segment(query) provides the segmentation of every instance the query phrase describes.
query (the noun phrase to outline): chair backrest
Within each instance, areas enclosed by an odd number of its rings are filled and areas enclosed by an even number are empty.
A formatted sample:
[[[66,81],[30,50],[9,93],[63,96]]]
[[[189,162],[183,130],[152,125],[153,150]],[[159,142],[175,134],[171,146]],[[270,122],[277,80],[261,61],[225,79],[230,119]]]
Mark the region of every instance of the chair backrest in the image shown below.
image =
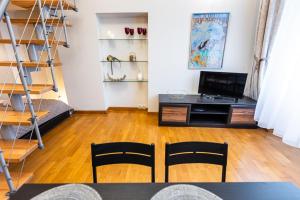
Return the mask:
[[[93,175],[93,179],[94,183],[97,183],[97,172],[96,168],[99,166],[114,164],[136,164],[151,167],[151,172],[152,182],[155,182],[155,148],[153,144],[149,145],[140,143],[122,142],[115,143],[95,144],[91,144],[92,161]]]
[[[201,142],[181,142],[183,143],[166,144],[165,165],[165,182],[168,182],[169,176],[169,166],[180,164],[193,163],[202,163],[220,165],[222,166],[222,182],[226,182],[227,153],[228,154],[228,143],[221,144],[217,143]]]

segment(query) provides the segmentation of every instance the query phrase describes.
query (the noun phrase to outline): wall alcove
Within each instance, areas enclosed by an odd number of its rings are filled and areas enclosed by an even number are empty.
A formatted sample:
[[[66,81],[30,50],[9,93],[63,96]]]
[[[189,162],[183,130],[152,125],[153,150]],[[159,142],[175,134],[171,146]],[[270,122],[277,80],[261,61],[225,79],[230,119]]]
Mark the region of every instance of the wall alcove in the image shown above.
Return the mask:
[[[102,74],[101,74],[104,86],[104,91],[106,103],[106,107],[127,107],[148,108],[148,13],[97,13],[98,27],[99,57],[99,65],[101,68]],[[115,81],[111,80],[111,77],[123,77],[123,75],[127,75],[125,79],[121,81]],[[111,62],[107,61],[107,56],[111,55],[120,61]],[[125,28],[133,29],[134,33],[133,35],[125,33]],[[146,34],[138,33],[138,28],[146,29],[147,33]],[[133,61],[128,57],[131,55],[135,55],[136,59]]]

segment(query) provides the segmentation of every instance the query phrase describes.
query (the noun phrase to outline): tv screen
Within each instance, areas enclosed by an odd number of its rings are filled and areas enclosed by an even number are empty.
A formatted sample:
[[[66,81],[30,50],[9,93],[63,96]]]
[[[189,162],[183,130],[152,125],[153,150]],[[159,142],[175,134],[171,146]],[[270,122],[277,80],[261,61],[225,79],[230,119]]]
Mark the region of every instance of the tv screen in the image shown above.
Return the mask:
[[[236,98],[242,98],[244,93],[245,86],[247,78],[247,74],[245,73],[236,73],[214,72],[208,72],[202,71],[200,77],[199,86],[199,90],[197,91],[201,94],[212,95],[218,95],[231,97]]]

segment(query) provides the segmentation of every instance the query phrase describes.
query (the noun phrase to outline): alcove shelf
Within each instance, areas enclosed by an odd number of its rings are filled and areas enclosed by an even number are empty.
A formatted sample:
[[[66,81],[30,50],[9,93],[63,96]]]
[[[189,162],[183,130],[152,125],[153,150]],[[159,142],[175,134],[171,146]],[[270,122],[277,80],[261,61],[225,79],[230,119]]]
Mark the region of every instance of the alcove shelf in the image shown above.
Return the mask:
[[[148,40],[149,32],[145,35],[136,33],[138,28],[146,28],[148,31],[148,13],[97,13],[98,29],[98,34],[97,39],[99,46],[99,62],[101,73],[99,76],[103,85],[106,102],[106,107],[148,107]],[[114,81],[109,78],[109,77],[120,76],[126,75],[126,79],[122,81]],[[135,30],[133,36],[128,35],[124,32],[126,27]],[[109,55],[111,55],[121,61],[110,62],[106,60]],[[130,55],[136,55],[136,61],[130,61]],[[140,79],[141,76],[144,79]]]
[[[105,40],[103,41],[107,40],[108,41],[112,40],[112,41],[116,40],[120,40],[123,41],[121,40],[127,41],[131,41],[129,40],[136,41],[134,40],[139,41],[146,41],[149,39],[145,38],[99,38],[99,40]]]
[[[137,80],[131,79],[133,80],[129,80],[117,81],[105,80],[102,82],[111,83],[120,83],[133,82],[134,83],[135,82],[139,82],[143,83],[143,82],[147,83],[149,81],[147,80]]]
[[[115,63],[119,63],[117,62],[126,63],[146,63],[149,61],[141,61],[143,60],[139,61],[126,61],[123,60],[119,61],[102,61],[100,62],[107,63],[112,63],[110,62]]]

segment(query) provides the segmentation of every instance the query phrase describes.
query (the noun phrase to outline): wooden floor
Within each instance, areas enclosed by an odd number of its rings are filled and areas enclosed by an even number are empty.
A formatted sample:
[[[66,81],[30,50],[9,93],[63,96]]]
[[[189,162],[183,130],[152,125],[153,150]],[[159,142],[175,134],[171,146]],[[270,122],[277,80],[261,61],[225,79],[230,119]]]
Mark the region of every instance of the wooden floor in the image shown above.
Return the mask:
[[[228,182],[261,181],[290,181],[300,186],[300,150],[283,144],[280,139],[265,131],[260,129],[251,130],[243,129],[190,128],[158,127],[156,115],[140,111],[130,112],[113,111],[106,114],[76,114],[48,133],[44,138],[46,149],[42,151],[40,150],[35,151],[26,161],[24,170],[28,172],[34,172],[32,183],[92,183],[92,175],[90,153],[90,146],[91,142],[98,143],[125,141],[149,143],[154,143],[156,148],[156,182],[164,182],[164,144],[167,142],[171,143],[187,141],[196,141],[227,142],[229,145],[229,157],[227,175]],[[100,175],[99,182],[150,182],[150,168],[131,165],[114,165],[99,168]],[[191,165],[172,166],[170,172],[170,182],[189,181],[199,182],[210,181],[219,181],[221,176],[220,172],[220,168],[208,165],[195,164]]]

